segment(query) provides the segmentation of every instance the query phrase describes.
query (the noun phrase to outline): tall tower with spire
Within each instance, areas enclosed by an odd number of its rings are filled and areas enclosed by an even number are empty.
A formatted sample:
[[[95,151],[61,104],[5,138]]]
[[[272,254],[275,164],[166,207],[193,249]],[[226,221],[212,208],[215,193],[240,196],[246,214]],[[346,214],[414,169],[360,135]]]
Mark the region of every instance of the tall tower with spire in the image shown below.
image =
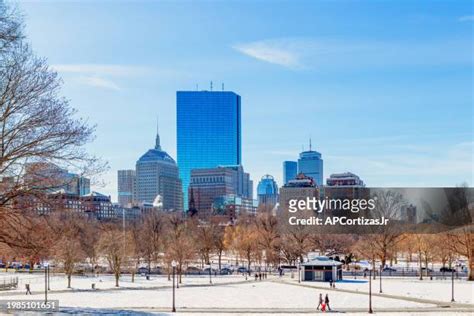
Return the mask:
[[[155,143],[154,148],[150,149],[137,160],[136,167],[136,197],[137,203],[152,203],[158,200],[162,201],[162,207],[164,211],[179,210],[183,211],[183,195],[182,186],[177,165],[175,161],[167,152],[162,149],[160,142],[159,130],[157,121]]]
[[[298,166],[298,173],[302,173],[312,178],[316,183],[319,186],[323,185],[323,160],[320,152],[312,150],[312,140],[310,136],[309,141],[309,150],[306,151],[304,150],[300,153],[297,166]]]

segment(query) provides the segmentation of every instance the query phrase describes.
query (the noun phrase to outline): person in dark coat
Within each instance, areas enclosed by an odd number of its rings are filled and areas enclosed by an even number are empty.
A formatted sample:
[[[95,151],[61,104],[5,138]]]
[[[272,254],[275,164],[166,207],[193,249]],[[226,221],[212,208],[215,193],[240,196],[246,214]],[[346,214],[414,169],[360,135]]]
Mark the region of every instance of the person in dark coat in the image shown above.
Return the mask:
[[[32,294],[30,288],[30,284],[25,284],[26,291],[26,295],[30,294],[31,296]]]
[[[324,301],[329,311],[330,310],[331,310],[329,303],[329,298],[327,293],[324,300]]]
[[[320,307],[323,303],[323,298],[321,292],[319,295],[319,300],[317,308],[318,311]]]

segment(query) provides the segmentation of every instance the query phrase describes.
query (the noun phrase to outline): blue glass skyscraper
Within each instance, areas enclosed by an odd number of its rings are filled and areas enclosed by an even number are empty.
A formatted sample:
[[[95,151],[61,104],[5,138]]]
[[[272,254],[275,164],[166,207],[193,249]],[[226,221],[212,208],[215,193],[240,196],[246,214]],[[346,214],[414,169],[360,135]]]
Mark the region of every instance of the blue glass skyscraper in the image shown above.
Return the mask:
[[[278,202],[279,197],[278,192],[278,186],[273,177],[267,174],[268,175],[263,176],[259,183],[258,182],[257,191],[259,205],[265,205],[271,207],[275,206]]]
[[[283,164],[283,181],[285,185],[286,183],[287,185],[288,181],[293,180],[296,178],[297,172],[297,162],[295,161],[284,161]]]
[[[180,175],[183,184],[184,206],[187,210],[188,198],[188,188],[192,169],[203,168],[213,168],[218,166],[235,165],[241,165],[241,97],[235,93],[228,91],[177,91],[177,156]]]
[[[310,144],[309,151],[304,151],[300,153],[298,161],[298,173],[302,173],[312,178],[316,182],[318,186],[323,186],[323,161],[320,153],[311,149],[311,139]]]

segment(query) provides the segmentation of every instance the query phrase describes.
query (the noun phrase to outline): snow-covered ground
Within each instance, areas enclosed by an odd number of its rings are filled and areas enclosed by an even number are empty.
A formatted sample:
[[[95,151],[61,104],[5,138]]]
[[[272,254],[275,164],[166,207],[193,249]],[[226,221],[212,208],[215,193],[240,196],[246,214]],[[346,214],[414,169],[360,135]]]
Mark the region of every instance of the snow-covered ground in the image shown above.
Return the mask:
[[[94,282],[96,289],[102,289],[100,290],[115,288],[115,278],[111,275],[99,275],[98,277],[90,276],[73,276],[71,283],[72,290],[90,290]],[[125,287],[130,288],[141,288],[167,286],[172,286],[172,281],[169,281],[166,275],[151,275],[149,281],[143,275],[135,275],[135,280],[133,283],[131,275],[125,275],[120,278],[119,284],[121,288]],[[44,274],[38,273],[33,274],[23,273],[0,273],[0,283],[4,279],[8,280],[11,277],[19,277],[19,285],[16,292],[25,292],[25,284],[30,284],[31,291],[44,291],[44,285],[45,279]],[[67,290],[67,278],[62,274],[55,275],[51,274],[50,279],[50,288],[52,291],[63,290]],[[209,275],[190,275],[188,276],[183,276],[181,286],[202,284],[203,285],[209,284]],[[217,276],[211,275],[212,282],[217,284],[222,283],[245,281],[245,277],[241,275]],[[0,291],[0,296],[3,294]]]
[[[426,277],[422,282],[416,278],[382,277],[382,290],[384,294],[401,296],[447,302],[450,302],[452,288],[450,279],[443,280],[439,279],[430,280]],[[463,303],[474,304],[474,283],[463,279],[454,281],[454,294],[456,302]],[[335,286],[339,289],[344,289],[364,292],[368,292],[368,282],[358,283],[362,281],[368,281],[368,277],[364,278],[357,277],[357,282],[337,282]],[[372,293],[379,293],[380,284],[378,278],[372,281]],[[316,282],[305,282],[305,284],[318,287],[329,285]],[[351,278],[346,278],[349,281],[355,280]],[[291,281],[297,283],[296,279]]]
[[[176,297],[176,308],[290,308],[294,307],[303,308],[311,308],[316,306],[319,293],[328,294],[334,308],[342,307],[347,308],[361,308],[367,306],[368,299],[366,295],[350,294],[333,291],[326,291],[271,282],[252,282],[244,284],[234,284],[198,287],[183,287],[177,290]],[[119,291],[111,290],[51,293],[47,296],[52,300],[58,299],[61,306],[101,308],[118,308],[127,309],[154,308],[165,308],[171,304],[172,292],[171,288],[161,288],[159,289],[128,289]],[[387,308],[398,307],[402,308],[411,307],[429,307],[433,305],[377,297],[373,297],[374,307]],[[43,293],[38,293],[26,298],[30,299],[43,299]],[[11,299],[18,299],[18,295],[14,295]],[[2,296],[2,299],[8,299],[10,296]]]
[[[176,307],[178,311],[185,311],[203,315],[214,312],[233,315],[237,312],[241,315],[266,314],[273,315],[272,311],[291,314],[305,313],[315,311],[319,293],[329,294],[331,308],[353,315],[364,314],[368,306],[367,283],[337,283],[337,289],[358,290],[361,294],[330,290],[327,283],[311,282],[304,282],[299,287],[296,280],[286,276],[280,279],[274,275],[265,281],[246,281],[242,275],[212,277],[213,285],[209,286],[209,276],[190,276],[183,278],[183,286],[176,290]],[[60,306],[73,309],[90,308],[94,311],[101,309],[116,309],[136,311],[140,315],[168,312],[171,307],[172,295],[171,282],[164,276],[152,276],[150,281],[138,275],[135,283],[131,283],[129,276],[122,277],[120,290],[115,288],[113,276],[101,276],[100,278],[74,277],[72,283],[74,289],[66,289],[66,278],[60,275],[52,277],[51,291],[48,295],[49,300],[59,300]],[[383,283],[384,293],[413,298],[419,298],[450,302],[450,284],[448,280],[419,281],[412,279],[386,278]],[[385,309],[384,315],[395,315],[392,310],[399,310],[401,315],[417,315],[417,310],[434,309],[438,308],[435,304],[383,297],[373,296],[372,300],[374,311]],[[44,275],[20,275],[22,285],[18,290],[0,293],[0,299],[44,299]],[[457,280],[455,284],[456,298],[458,302],[473,302],[473,283]],[[33,295],[27,296],[23,295],[25,282],[31,283]],[[443,315],[460,315],[444,308]],[[378,292],[378,280],[372,284],[374,294]],[[92,292],[91,285],[95,281],[97,290]],[[423,315],[437,315],[437,312],[424,312]],[[328,288],[318,289],[322,286]]]

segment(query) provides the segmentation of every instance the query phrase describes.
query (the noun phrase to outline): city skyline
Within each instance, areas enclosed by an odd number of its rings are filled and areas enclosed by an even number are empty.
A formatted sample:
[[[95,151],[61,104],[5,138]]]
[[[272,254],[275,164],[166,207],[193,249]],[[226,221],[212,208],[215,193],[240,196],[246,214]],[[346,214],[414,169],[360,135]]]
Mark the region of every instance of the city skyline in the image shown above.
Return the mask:
[[[110,171],[103,175],[107,187],[92,188],[116,198],[116,171],[133,167],[137,155],[149,148],[149,135],[153,135],[155,116],[159,115],[163,145],[176,160],[176,132],[175,93],[179,90],[209,89],[210,80],[214,82],[214,90],[221,90],[221,84],[242,96],[242,162],[254,180],[271,173],[282,186],[282,161],[294,160],[311,135],[314,149],[323,154],[325,162],[324,175],[349,171],[358,175],[370,186],[454,186],[465,181],[472,185],[472,17],[472,8],[466,3],[419,2],[415,3],[361,2],[356,5],[343,1],[336,4],[321,2],[283,3],[270,11],[264,3],[250,3],[244,7],[231,3],[201,3],[202,10],[196,11],[193,3],[141,3],[137,5],[130,3],[21,3],[18,7],[26,13],[26,36],[36,53],[47,58],[65,82],[63,94],[78,111],[79,115],[98,125],[96,141],[89,146],[90,151],[110,162]],[[239,20],[232,15],[237,5],[241,13]],[[191,20],[202,21],[197,25],[189,25]],[[140,17],[141,23],[136,23],[131,16]],[[268,23],[276,18],[282,25]],[[348,10],[340,10],[342,3]],[[142,34],[135,38],[129,34]],[[381,28],[371,28],[375,24]]]

